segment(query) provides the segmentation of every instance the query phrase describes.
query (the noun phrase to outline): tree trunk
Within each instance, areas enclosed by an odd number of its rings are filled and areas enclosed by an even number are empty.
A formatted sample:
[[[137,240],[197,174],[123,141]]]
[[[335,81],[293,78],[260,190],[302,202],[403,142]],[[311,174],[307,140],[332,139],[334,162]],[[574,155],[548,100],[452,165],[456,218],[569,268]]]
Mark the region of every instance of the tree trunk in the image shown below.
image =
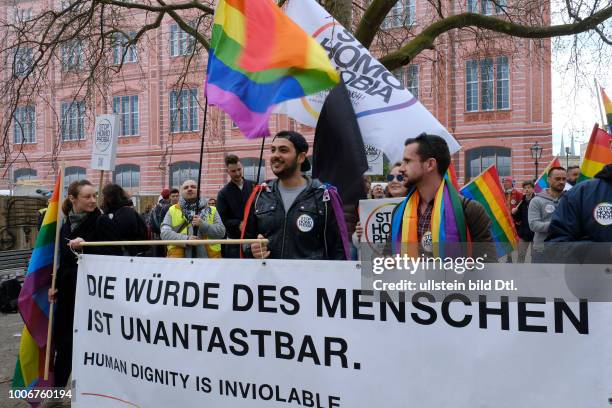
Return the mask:
[[[345,27],[351,31],[352,23],[352,0],[325,0],[324,3],[325,7],[336,20]]]

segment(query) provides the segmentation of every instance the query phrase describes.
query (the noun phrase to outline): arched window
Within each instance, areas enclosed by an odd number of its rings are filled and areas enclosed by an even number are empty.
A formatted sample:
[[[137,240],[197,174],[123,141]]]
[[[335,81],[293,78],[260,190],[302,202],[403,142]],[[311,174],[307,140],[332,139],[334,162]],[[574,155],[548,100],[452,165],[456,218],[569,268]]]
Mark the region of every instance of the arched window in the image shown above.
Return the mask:
[[[65,172],[64,185],[66,189],[72,182],[81,180],[86,178],[86,168],[76,166],[66,167]]]
[[[180,188],[181,184],[186,180],[192,179],[197,181],[198,175],[199,166],[197,162],[186,161],[174,163],[170,165],[170,172],[169,174],[170,178],[169,183],[171,188]]]
[[[483,171],[493,164],[496,165],[497,170],[500,177],[511,175],[511,149],[500,147],[480,147],[469,150],[465,153],[466,159],[466,182],[478,176]]]
[[[16,183],[20,181],[31,180],[35,178],[36,178],[37,174],[36,170],[29,168],[20,168],[22,169],[17,169],[15,170],[13,175],[14,179],[15,184]]]
[[[114,182],[124,188],[138,188],[140,179],[140,168],[138,165],[130,164],[122,164],[116,166],[114,173]]]
[[[259,167],[259,158],[241,158],[240,161],[243,166],[243,177],[249,180],[256,181]],[[261,166],[260,176],[257,182],[259,183],[263,182],[266,178],[266,169],[265,160],[262,159]]]

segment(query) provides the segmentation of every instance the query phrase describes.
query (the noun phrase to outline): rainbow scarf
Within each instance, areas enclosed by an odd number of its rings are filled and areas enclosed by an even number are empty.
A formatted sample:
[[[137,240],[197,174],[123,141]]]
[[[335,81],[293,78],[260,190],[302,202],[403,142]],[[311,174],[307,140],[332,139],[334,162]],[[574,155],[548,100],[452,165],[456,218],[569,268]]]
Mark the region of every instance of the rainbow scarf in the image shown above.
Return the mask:
[[[461,198],[455,187],[447,179],[443,179],[435,195],[431,219],[431,228],[434,257],[457,256],[457,253],[448,253],[449,249],[438,243],[445,243],[470,242],[469,232],[465,220]],[[413,188],[402,203],[398,207],[394,214],[392,221],[392,241],[394,253],[402,254],[406,252],[413,257],[420,255],[416,252],[418,245],[418,211],[420,200],[419,191]]]
[[[332,66],[323,48],[312,38],[283,13],[271,0],[220,0],[215,12],[208,66],[205,92],[209,103],[221,107],[232,119],[243,133],[249,138],[269,135],[268,120],[275,105],[287,100],[298,98],[331,88],[339,82],[339,75]]]
[[[543,172],[536,181],[534,187],[535,193],[538,193],[548,188],[549,187],[548,178],[548,174],[551,168],[556,167],[562,167],[558,157],[555,157],[548,165]]]
[[[18,300],[18,307],[25,325],[22,334],[19,352],[12,384],[13,388],[29,388],[52,386],[53,381],[51,376],[47,382],[43,380],[46,347],[50,305],[48,298],[48,290],[51,286],[55,241],[56,228],[58,228],[58,212],[61,174],[57,180],[39,232],[36,239],[35,246],[29,264],[27,273]]]

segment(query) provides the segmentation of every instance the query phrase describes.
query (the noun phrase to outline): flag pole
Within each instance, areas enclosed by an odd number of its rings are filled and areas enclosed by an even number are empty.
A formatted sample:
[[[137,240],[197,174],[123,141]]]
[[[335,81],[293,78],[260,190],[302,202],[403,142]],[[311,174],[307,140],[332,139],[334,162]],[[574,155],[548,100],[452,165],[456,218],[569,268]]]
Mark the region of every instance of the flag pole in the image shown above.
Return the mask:
[[[199,215],[200,209],[201,180],[203,160],[204,149],[205,135],[207,116],[208,106],[207,97],[205,97],[205,102],[203,119],[201,141],[199,161],[198,178],[197,182],[196,203],[196,215]],[[194,235],[197,236],[198,232],[198,227],[194,225],[193,230]]]
[[[262,138],[262,142],[260,150],[259,162],[258,167],[257,178],[255,181],[256,184],[259,184],[260,177],[262,164],[263,157],[263,153],[266,135]]]
[[[64,182],[65,164],[62,160],[60,164],[60,178],[57,207],[56,224],[54,247],[54,253],[52,275],[51,292],[55,291],[57,270],[59,258],[58,254],[60,241],[59,237],[61,228],[62,209]],[[54,313],[54,309],[53,304],[50,304],[49,311],[49,317],[47,335],[47,339],[44,372],[44,381],[48,380],[49,374],[50,356],[52,341],[52,332]]]
[[[597,100],[598,102],[599,112],[601,116],[601,120],[602,120],[600,128],[604,128],[605,126],[606,121],[605,120],[605,116],[603,112],[601,100],[601,89],[596,78],[594,78],[596,90]]]

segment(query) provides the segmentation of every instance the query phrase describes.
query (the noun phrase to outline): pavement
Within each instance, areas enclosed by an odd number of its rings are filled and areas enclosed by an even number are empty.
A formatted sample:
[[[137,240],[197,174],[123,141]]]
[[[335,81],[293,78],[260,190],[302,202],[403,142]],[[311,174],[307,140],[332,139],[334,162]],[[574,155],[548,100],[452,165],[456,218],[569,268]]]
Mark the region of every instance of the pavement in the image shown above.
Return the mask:
[[[9,398],[9,391],[11,388],[14,371],[18,353],[23,322],[19,313],[7,314],[0,313],[0,408],[29,408],[30,406],[24,401]]]

